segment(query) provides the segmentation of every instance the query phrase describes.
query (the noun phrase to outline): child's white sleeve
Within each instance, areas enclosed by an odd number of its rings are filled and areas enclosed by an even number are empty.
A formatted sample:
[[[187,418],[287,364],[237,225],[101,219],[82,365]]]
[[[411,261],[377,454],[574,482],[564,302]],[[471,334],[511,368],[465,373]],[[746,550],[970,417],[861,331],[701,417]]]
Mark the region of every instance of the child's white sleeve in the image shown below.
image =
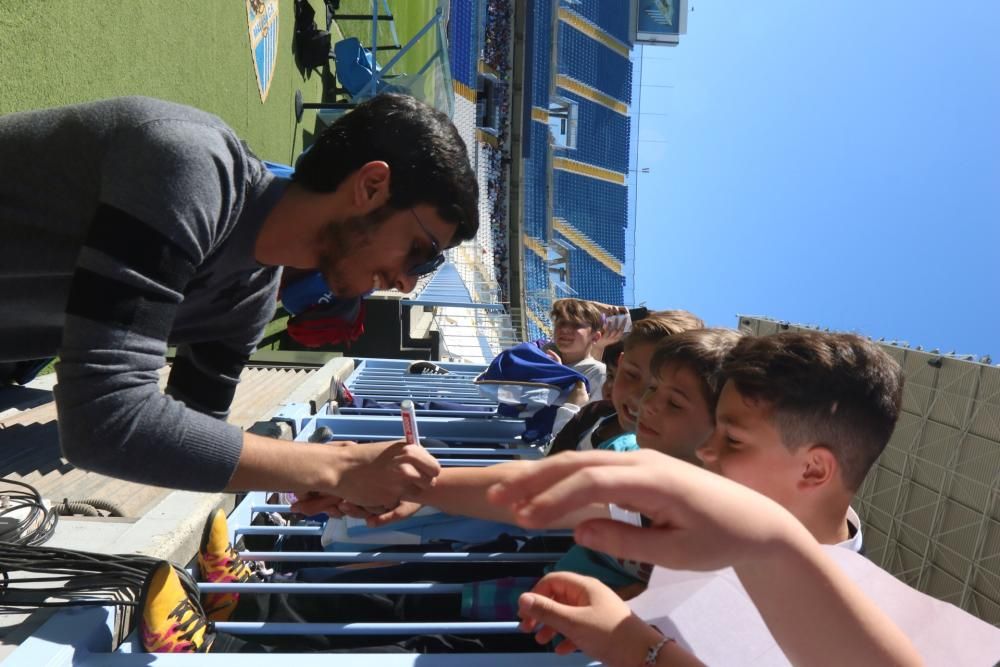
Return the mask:
[[[580,406],[573,404],[564,404],[558,407],[551,432],[553,437],[557,435],[565,426],[580,410]]]

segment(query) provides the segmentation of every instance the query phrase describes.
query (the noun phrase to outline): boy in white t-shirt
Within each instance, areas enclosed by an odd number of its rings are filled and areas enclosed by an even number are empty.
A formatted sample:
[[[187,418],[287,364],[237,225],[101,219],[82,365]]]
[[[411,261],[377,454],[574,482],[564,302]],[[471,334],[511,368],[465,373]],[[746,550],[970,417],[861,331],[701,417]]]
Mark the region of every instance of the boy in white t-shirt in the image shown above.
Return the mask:
[[[602,390],[606,377],[606,365],[594,357],[595,346],[601,339],[604,318],[599,308],[593,303],[577,299],[568,298],[554,301],[550,315],[553,333],[552,341],[546,348],[547,353],[561,363],[583,374],[589,382],[589,401],[601,400]]]
[[[775,335],[743,338],[730,352],[721,370],[722,389],[715,412],[715,431],[695,452],[707,469],[771,498],[797,518],[819,543],[861,550],[860,528],[849,504],[868,471],[890,438],[900,409],[903,381],[900,365],[875,344],[857,335],[813,332],[786,332]],[[639,439],[651,428],[655,432],[658,415],[666,417],[678,407],[676,391],[660,397],[654,388],[639,414]],[[584,593],[579,583],[565,576],[553,590],[551,579],[535,588],[545,595],[556,589],[563,601]],[[672,366],[654,355],[651,365],[654,378],[670,375]],[[535,528],[544,524],[536,518],[521,524]],[[677,458],[687,458],[684,452],[668,451]]]

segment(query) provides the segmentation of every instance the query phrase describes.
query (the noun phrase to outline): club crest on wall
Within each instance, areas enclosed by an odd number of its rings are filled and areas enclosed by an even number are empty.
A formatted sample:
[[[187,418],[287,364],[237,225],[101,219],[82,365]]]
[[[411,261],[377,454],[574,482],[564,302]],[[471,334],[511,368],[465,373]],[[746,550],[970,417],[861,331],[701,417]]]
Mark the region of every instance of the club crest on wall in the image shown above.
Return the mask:
[[[279,11],[278,0],[245,0],[247,15],[248,31],[251,54],[260,97],[262,102],[266,101],[274,73],[278,47],[279,25]]]

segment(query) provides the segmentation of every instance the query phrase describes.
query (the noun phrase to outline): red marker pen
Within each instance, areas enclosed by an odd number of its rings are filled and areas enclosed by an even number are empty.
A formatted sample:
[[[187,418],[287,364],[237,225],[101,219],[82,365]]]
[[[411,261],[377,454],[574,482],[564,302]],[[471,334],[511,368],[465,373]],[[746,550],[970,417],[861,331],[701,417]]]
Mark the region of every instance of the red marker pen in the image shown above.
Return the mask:
[[[404,400],[401,404],[401,417],[403,426],[404,438],[408,444],[420,444],[414,403],[410,400]]]

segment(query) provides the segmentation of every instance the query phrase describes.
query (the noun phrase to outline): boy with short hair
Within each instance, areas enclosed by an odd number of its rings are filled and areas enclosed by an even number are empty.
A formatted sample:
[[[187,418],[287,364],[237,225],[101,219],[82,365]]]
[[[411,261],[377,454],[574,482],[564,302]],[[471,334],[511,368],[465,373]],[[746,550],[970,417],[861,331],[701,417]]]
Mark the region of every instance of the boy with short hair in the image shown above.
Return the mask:
[[[861,536],[857,518],[848,504],[890,438],[900,411],[903,381],[900,365],[876,344],[857,335],[814,332],[785,332],[766,336],[744,338],[735,345],[718,374],[722,385],[715,414],[714,432],[695,452],[706,468],[771,498],[792,513],[819,542],[861,551]],[[542,527],[522,520],[521,525]],[[645,434],[640,426],[640,443]]]
[[[649,371],[651,358],[656,345],[668,337],[685,331],[703,328],[703,320],[685,310],[676,309],[652,312],[644,318],[633,323],[631,331],[625,336],[618,349],[614,364],[615,386],[628,393],[628,397],[622,399],[593,401],[582,408],[569,404],[561,406],[557,418],[554,438],[549,454],[592,447],[584,437],[596,424],[600,424],[594,434],[599,442],[610,436],[608,431],[617,425],[622,433],[635,431],[639,403],[650,379]],[[617,415],[616,419],[610,419],[610,415]]]
[[[892,435],[900,409],[903,381],[900,365],[876,344],[858,335],[814,332],[785,332],[742,340],[721,369],[725,382],[718,407],[716,432],[697,453],[706,468],[740,482],[777,501],[799,519],[821,543],[841,543],[849,538],[850,501]]]
[[[594,345],[601,339],[604,318],[598,307],[587,301],[569,298],[554,301],[550,316],[552,325],[553,339],[545,350],[561,363],[583,374],[589,382],[589,400],[600,400],[606,373],[605,364],[593,356]]]
[[[642,401],[637,426],[637,437],[640,447],[659,451],[679,459],[698,464],[696,450],[708,440],[715,428],[715,411],[721,388],[720,376],[723,364],[729,353],[741,338],[740,332],[720,327],[686,332],[670,337],[659,344],[650,361],[650,382]]]

